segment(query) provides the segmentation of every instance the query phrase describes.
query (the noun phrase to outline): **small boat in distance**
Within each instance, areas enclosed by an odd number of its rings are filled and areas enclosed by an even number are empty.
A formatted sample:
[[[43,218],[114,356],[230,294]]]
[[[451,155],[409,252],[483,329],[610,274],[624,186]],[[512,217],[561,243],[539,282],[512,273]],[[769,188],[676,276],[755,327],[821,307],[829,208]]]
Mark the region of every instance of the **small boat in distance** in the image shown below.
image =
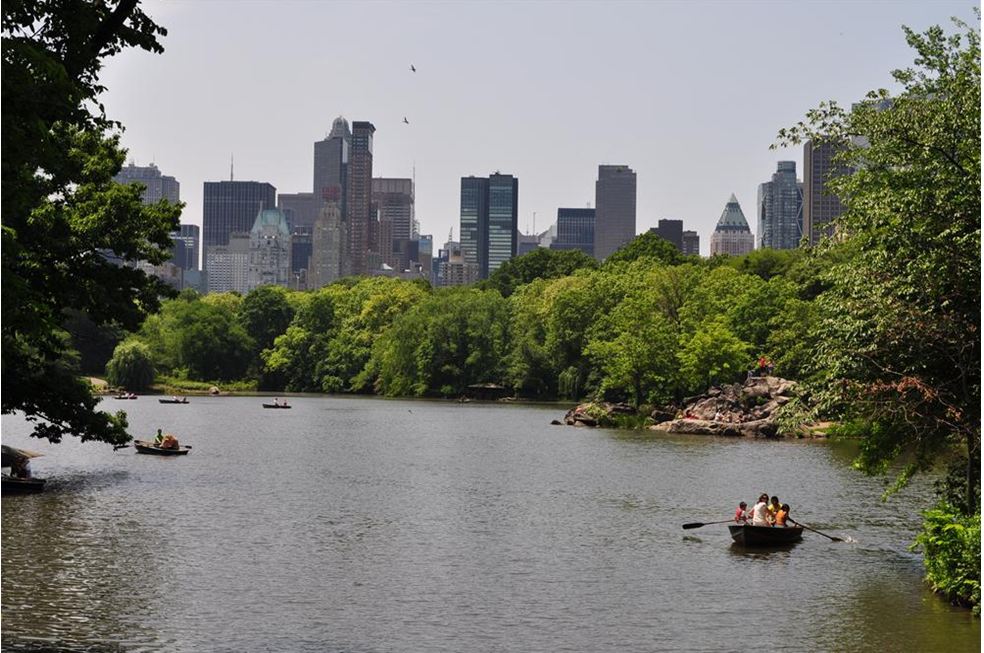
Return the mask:
[[[123,392],[114,396],[114,399],[123,400],[135,400],[139,397],[137,395],[131,392]]]
[[[146,454],[167,456],[186,455],[191,450],[191,446],[180,446],[177,448],[167,448],[157,445],[153,441],[134,440],[133,444],[138,454]]]
[[[5,496],[36,493],[43,491],[47,480],[31,477],[28,461],[32,458],[41,456],[42,454],[2,445],[0,467],[11,468],[11,473],[2,472],[2,481],[0,481],[0,495]]]
[[[799,526],[782,527],[762,526],[755,526],[748,524],[733,524],[728,527],[735,543],[745,546],[780,546],[801,541],[803,528]]]
[[[172,397],[171,399],[158,399],[159,403],[164,404],[187,404],[191,402],[185,397],[180,398],[176,397]]]
[[[272,409],[289,409],[292,407],[286,403],[276,403],[276,402],[272,404],[264,403],[262,405],[263,408]]]

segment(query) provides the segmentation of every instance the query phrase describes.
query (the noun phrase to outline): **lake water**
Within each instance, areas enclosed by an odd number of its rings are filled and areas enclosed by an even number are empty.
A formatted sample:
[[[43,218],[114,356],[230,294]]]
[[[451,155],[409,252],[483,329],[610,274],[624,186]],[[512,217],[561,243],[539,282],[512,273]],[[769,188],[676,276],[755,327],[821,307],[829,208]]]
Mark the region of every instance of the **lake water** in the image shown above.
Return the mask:
[[[162,458],[70,439],[57,446],[26,437],[30,426],[18,416],[3,417],[3,443],[45,453],[32,464],[36,474],[50,479],[44,494],[2,500],[2,650],[415,652],[420,651],[979,651],[981,623],[967,611],[951,607],[923,587],[921,558],[908,550],[930,492],[926,480],[884,504],[879,499],[884,483],[849,469],[850,451],[835,443],[799,441],[753,441],[550,426],[565,407],[447,403],[360,398],[294,397],[292,410],[262,410],[260,397],[192,398],[189,405],[160,405],[154,397],[103,402],[108,409],[127,409],[133,433],[149,438],[160,426],[194,447],[186,457]],[[683,531],[680,524],[728,519],[739,500],[751,501],[764,490],[791,504],[793,518],[848,541],[837,544],[810,532],[790,550],[757,552],[733,547],[725,525]]]

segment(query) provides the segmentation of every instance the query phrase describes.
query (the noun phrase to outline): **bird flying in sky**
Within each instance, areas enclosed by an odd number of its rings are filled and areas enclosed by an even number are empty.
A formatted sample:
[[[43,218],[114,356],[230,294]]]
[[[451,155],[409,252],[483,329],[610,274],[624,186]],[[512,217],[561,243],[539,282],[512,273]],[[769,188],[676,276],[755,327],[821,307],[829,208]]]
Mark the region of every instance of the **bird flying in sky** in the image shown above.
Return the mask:
[[[410,67],[411,72],[416,72],[416,70],[415,66],[411,64]]]
[[[410,124],[407,118],[405,116],[403,119],[403,123],[410,125],[408,124]]]

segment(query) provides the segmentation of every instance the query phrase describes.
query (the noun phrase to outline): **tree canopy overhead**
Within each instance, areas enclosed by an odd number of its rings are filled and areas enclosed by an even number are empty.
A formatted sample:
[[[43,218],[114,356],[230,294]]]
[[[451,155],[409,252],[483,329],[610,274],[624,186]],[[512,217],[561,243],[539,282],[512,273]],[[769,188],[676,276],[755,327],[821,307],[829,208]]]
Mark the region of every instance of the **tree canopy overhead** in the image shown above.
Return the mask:
[[[99,412],[87,383],[78,377],[63,329],[63,309],[81,310],[97,324],[115,323],[134,331],[148,311],[156,310],[167,287],[138,270],[111,264],[106,253],[131,261],[163,262],[169,257],[170,233],[177,227],[180,205],[142,205],[139,187],[112,183],[126,156],[119,143],[119,125],[108,118],[99,100],[99,75],[104,59],[132,46],[161,53],[158,37],[167,33],[137,7],[137,1],[15,0],[3,3],[2,52],[2,273],[3,413],[21,410],[38,423],[33,434],[57,442],[66,434],[115,443],[128,441],[125,416]]]
[[[955,20],[961,32],[949,35],[938,26],[919,34],[905,27],[906,39],[917,55],[913,67],[893,72],[901,92],[873,91],[849,112],[830,102],[809,113],[805,122],[780,133],[780,142],[791,144],[808,138],[842,143],[841,160],[854,171],[829,183],[845,205],[845,213],[835,221],[836,235],[824,246],[849,254],[838,258],[826,272],[829,289],[817,298],[821,316],[815,369],[821,380],[819,397],[830,407],[840,406],[844,417],[861,419],[871,425],[858,465],[878,471],[903,453],[914,457],[899,479],[930,465],[956,441],[963,446],[966,463],[960,508],[970,514],[977,510],[980,481],[980,281],[981,153],[980,36],[977,30]]]

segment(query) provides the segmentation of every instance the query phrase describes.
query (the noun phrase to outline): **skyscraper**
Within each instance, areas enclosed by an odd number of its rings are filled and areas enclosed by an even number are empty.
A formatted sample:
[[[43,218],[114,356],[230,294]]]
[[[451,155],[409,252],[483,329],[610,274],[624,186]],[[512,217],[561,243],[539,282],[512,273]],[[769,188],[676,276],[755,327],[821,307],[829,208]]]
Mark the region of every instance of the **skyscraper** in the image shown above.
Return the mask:
[[[347,180],[344,202],[344,215],[347,223],[348,239],[348,250],[346,254],[347,274],[365,275],[369,273],[370,251],[378,251],[377,246],[373,241],[376,229],[373,223],[376,218],[372,210],[372,176],[374,127],[371,122],[355,121],[352,125],[351,148],[347,172]]]
[[[175,250],[175,264],[185,270],[199,270],[199,254],[200,230],[198,225],[186,224],[181,224],[179,232],[174,232],[170,235],[176,244],[181,243],[180,251],[176,246]]]
[[[115,182],[124,184],[133,183],[141,183],[146,187],[142,194],[142,200],[144,204],[153,204],[163,199],[171,203],[178,203],[180,199],[180,184],[174,177],[163,175],[154,163],[144,166],[138,166],[131,162],[122,168],[114,178]]]
[[[700,241],[698,233],[696,231],[688,230],[684,230],[682,234],[683,242],[682,252],[686,255],[700,256]]]
[[[802,188],[796,177],[796,165],[794,161],[780,161],[777,165],[777,172],[773,174],[771,181],[759,185],[757,201],[758,228],[757,230],[758,244],[759,248],[792,249],[798,247],[802,232],[802,209],[803,205]]]
[[[372,183],[372,202],[377,208],[379,224],[379,237],[378,248],[385,263],[396,269],[403,270],[408,266],[408,262],[398,254],[402,251],[407,251],[407,244],[413,237],[414,205],[414,191],[412,178],[373,178]]]
[[[464,264],[477,266],[479,279],[485,279],[503,263],[517,254],[518,205],[518,179],[511,175],[496,172],[487,178],[461,177],[460,215],[461,251]]]
[[[312,191],[316,199],[323,203],[328,189],[337,187],[342,189],[343,196],[338,200],[344,214],[345,200],[344,193],[346,188],[347,174],[351,143],[351,133],[347,120],[340,116],[334,120],[330,134],[325,139],[314,143],[314,167]]]
[[[598,177],[596,184],[595,207],[594,256],[601,261],[606,258],[620,247],[633,239],[636,234],[636,173],[625,165],[599,165]]]
[[[216,245],[206,249],[205,267],[207,271],[207,292],[227,292],[232,291],[244,294],[248,291],[249,263],[250,251],[250,232],[234,232],[229,235],[229,241],[227,245]]]
[[[266,285],[289,286],[291,282],[290,259],[291,245],[288,224],[283,212],[277,209],[265,209],[258,213],[250,232],[249,265],[247,291]]]
[[[487,223],[488,215],[488,179],[470,176],[461,178],[460,205],[460,244],[455,243],[464,263],[474,266],[476,270],[480,269],[479,260],[480,252],[487,252],[488,243],[487,239],[488,231]]]
[[[722,254],[733,255],[744,255],[754,250],[754,238],[739,204],[734,194],[732,194],[722,213],[711,237],[710,246],[710,255]]]
[[[683,251],[683,220],[667,219],[660,219],[656,228],[649,229],[661,238],[673,244],[678,250]]]
[[[314,224],[311,239],[311,253],[308,274],[308,286],[313,289],[319,288],[332,282],[342,276],[342,264],[347,241],[346,226],[342,216],[340,199],[342,190],[337,186],[326,191],[326,202]]]
[[[503,263],[516,256],[517,248],[518,208],[518,179],[510,175],[503,175],[498,173],[489,176],[488,225],[488,246],[487,257],[484,268],[480,268],[480,274],[484,279],[500,267]]]
[[[849,169],[842,164],[838,164],[833,158],[842,150],[838,145],[829,142],[815,143],[811,140],[804,143],[803,218],[803,233],[808,235],[810,244],[815,244],[823,237],[832,235],[831,222],[843,212],[844,208],[838,197],[827,189],[828,182],[834,177],[848,173]]]
[[[317,217],[324,202],[322,196],[311,193],[280,193],[277,197],[277,206],[285,215],[291,232],[309,233],[314,222]]]
[[[595,208],[557,208],[556,237],[549,245],[550,249],[559,250],[579,249],[590,256],[594,255]]]
[[[203,209],[203,240],[202,245],[206,250],[212,246],[228,244],[231,232],[250,232],[259,211],[276,208],[276,189],[270,183],[251,181],[219,181],[217,182],[204,182]]]

